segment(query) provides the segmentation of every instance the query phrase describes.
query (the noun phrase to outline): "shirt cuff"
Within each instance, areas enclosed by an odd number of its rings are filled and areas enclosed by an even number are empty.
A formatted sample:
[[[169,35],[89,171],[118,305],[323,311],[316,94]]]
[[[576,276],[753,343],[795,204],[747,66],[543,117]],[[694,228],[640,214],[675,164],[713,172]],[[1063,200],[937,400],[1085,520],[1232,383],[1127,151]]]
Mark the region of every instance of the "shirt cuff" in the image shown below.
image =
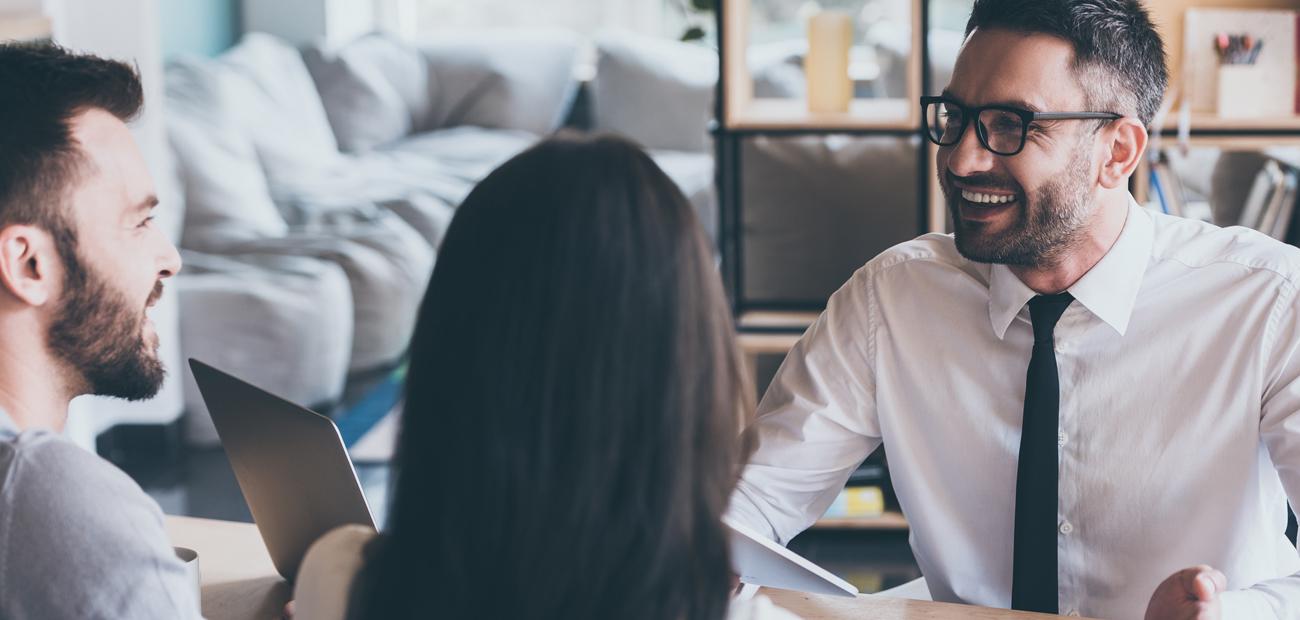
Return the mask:
[[[785,544],[780,539],[774,527],[767,519],[750,498],[738,487],[733,493],[730,499],[730,504],[726,513],[726,518],[733,520],[780,544]]]
[[[1225,592],[1220,595],[1221,609],[1221,617],[1226,619],[1259,620],[1276,620],[1278,617],[1268,599],[1264,593],[1247,589],[1248,590],[1234,590]]]

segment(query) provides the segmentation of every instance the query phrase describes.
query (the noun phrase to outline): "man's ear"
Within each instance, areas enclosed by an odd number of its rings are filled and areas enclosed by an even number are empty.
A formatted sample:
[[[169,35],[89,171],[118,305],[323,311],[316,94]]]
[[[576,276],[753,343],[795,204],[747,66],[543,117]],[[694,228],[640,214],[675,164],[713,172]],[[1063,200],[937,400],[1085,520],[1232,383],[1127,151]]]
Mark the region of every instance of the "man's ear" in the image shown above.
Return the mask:
[[[1099,181],[1102,186],[1109,190],[1126,186],[1129,178],[1136,170],[1146,149],[1148,138],[1146,128],[1136,119],[1129,116],[1115,120],[1105,133],[1109,141],[1105,151],[1106,159],[1102,163]]]
[[[23,303],[33,306],[42,306],[54,298],[57,286],[58,258],[53,238],[45,231],[31,225],[11,225],[0,229],[0,287]]]

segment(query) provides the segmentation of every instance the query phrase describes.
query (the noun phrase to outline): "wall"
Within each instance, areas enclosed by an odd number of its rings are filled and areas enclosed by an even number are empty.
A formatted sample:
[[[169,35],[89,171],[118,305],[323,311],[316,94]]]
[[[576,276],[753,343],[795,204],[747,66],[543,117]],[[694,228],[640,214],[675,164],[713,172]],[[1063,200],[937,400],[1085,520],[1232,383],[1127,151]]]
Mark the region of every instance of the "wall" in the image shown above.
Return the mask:
[[[247,0],[243,0],[242,8],[243,16],[242,22],[245,30],[270,33],[298,47],[318,43],[329,45],[340,45],[375,28],[376,9],[373,0]]]
[[[234,45],[240,34],[240,0],[163,0],[160,6],[161,38],[162,52],[165,59],[181,54],[195,54],[209,57],[214,56]]]
[[[38,13],[42,12],[43,5],[41,0],[0,0],[0,13],[12,13],[17,14]]]

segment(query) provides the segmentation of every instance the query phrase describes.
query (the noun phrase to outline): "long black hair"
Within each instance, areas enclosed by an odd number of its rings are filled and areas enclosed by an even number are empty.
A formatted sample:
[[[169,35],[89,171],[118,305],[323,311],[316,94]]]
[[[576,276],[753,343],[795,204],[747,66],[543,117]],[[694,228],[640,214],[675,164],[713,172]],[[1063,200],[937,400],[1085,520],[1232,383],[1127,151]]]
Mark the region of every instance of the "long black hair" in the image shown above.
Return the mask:
[[[742,417],[752,402],[735,348],[733,328],[709,246],[688,202],[668,177],[637,147],[617,137],[553,137],[510,160],[481,182],[460,207],[443,242],[412,344],[388,529],[369,549],[367,563],[354,586],[351,618],[444,618],[714,620],[726,615],[730,570],[724,526],[719,522],[743,460]]]

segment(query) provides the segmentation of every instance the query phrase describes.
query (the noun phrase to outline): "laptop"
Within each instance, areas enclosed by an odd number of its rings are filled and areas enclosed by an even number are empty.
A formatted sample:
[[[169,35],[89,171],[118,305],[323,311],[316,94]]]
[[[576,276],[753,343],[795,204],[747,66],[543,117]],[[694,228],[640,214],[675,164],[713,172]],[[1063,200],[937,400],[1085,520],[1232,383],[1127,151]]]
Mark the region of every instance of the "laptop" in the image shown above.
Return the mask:
[[[344,444],[333,421],[192,358],[188,361],[247,503],[278,573],[292,581],[311,543],[341,524],[375,525]],[[744,584],[840,596],[856,596],[858,589],[820,567],[732,520],[725,520],[730,529],[733,568]]]
[[[374,527],[374,521],[341,437],[332,420],[261,389],[195,359],[188,360],[199,389],[230,462],[243,495],[278,573],[292,582],[310,545],[329,531],[342,525],[357,524]]]
[[[803,557],[779,545],[732,519],[724,517],[723,521],[730,530],[731,559],[733,568],[741,583],[752,585],[844,597],[855,597],[859,592],[856,587]]]

